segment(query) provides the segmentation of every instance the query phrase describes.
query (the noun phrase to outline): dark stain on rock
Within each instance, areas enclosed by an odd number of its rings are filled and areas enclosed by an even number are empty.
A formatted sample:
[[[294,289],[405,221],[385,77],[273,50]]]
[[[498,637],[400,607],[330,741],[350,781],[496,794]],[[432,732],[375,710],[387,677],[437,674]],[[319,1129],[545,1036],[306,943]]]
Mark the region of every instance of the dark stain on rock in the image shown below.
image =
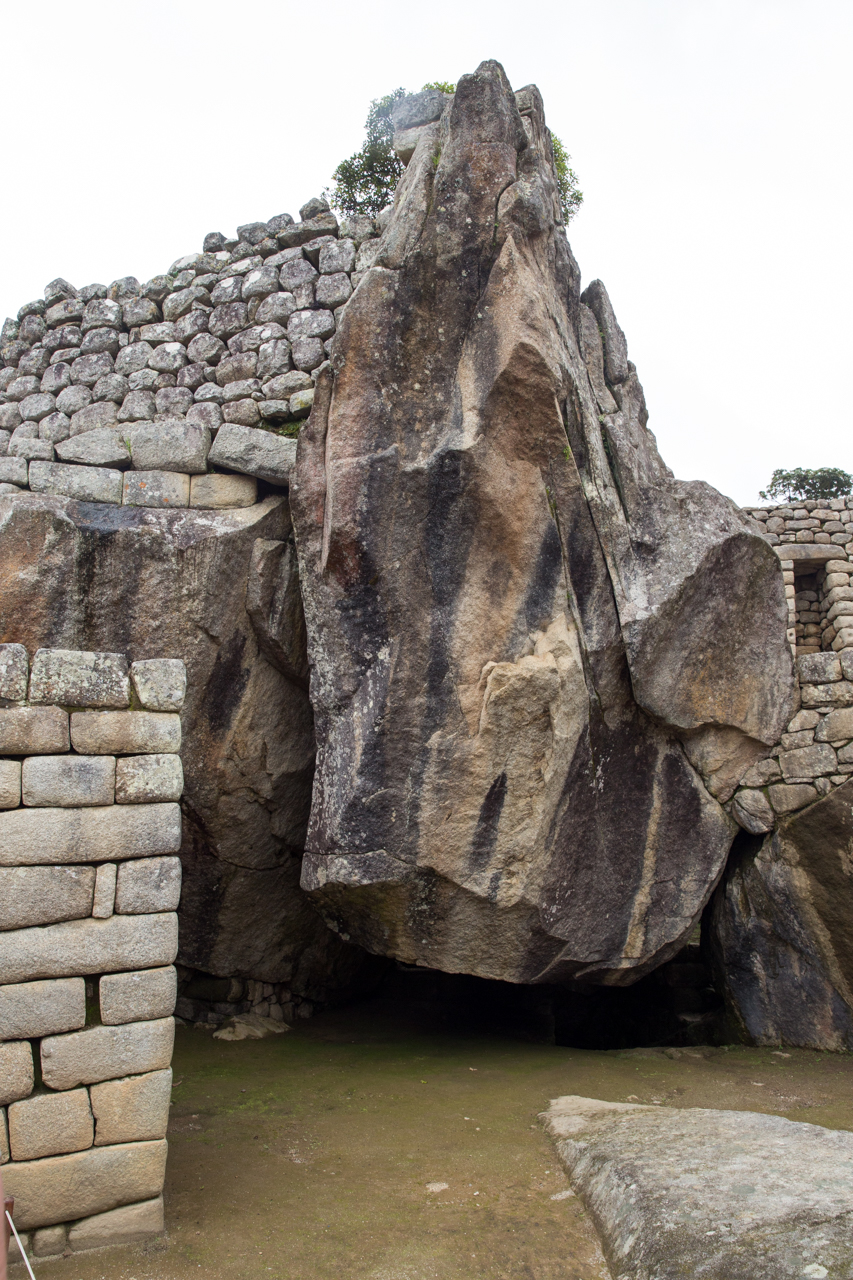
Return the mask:
[[[472,867],[479,868],[485,865],[493,852],[497,842],[498,828],[507,793],[507,774],[503,770],[493,781],[481,806],[472,843],[471,858]]]

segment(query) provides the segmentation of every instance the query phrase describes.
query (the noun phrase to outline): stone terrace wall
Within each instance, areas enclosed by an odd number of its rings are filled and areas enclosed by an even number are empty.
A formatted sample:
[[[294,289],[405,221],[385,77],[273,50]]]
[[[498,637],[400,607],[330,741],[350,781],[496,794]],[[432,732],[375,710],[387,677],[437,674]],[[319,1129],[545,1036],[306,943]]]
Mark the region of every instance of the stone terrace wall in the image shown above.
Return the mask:
[[[185,663],[170,658],[129,663],[122,654],[40,649],[30,664],[23,645],[0,644],[0,1159],[6,1192],[15,1196],[15,1221],[29,1251],[40,1257],[140,1238],[161,1230],[176,991],[177,911],[180,894],[181,793],[183,788],[180,715],[186,683]]]
[[[326,201],[314,198],[301,208],[299,224],[288,214],[240,227],[234,240],[214,232],[205,237],[203,251],[180,257],[166,273],[142,284],[132,276],[79,289],[59,278],[3,325],[0,344],[0,492],[32,491],[90,501],[149,507],[238,508],[255,503],[258,483],[284,486],[295,457],[295,437],[312,404],[316,377],[326,364],[342,309],[377,253],[379,224],[363,216],[339,226]]]

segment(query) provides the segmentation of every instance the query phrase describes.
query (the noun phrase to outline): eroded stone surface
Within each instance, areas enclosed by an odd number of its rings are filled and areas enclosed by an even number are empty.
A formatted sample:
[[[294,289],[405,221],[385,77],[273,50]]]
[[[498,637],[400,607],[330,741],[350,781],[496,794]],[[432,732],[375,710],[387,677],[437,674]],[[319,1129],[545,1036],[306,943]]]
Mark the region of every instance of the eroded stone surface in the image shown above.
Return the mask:
[[[103,1212],[122,1205],[159,1197],[164,1180],[167,1146],[165,1140],[96,1148],[73,1154],[9,1165],[4,1168],[4,1192],[15,1196],[15,1222],[19,1229],[28,1229]]]
[[[853,1135],[772,1116],[746,1112],[657,1107],[566,1097],[554,1100],[544,1118],[572,1182],[596,1224],[612,1274],[626,1280],[678,1280],[687,1275],[705,1280],[754,1280],[763,1275],[779,1280],[848,1275],[853,1264]]]

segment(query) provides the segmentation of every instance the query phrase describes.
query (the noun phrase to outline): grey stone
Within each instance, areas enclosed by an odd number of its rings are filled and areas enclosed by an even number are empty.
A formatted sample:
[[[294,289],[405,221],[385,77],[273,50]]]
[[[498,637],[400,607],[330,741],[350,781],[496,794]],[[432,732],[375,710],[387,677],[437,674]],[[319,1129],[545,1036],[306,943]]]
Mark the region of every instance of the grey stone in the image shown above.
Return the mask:
[[[248,311],[245,303],[233,301],[215,307],[209,318],[209,327],[211,334],[225,340],[248,326]]]
[[[163,343],[155,347],[149,359],[149,367],[160,373],[175,373],[186,365],[188,361],[186,350],[179,341]]]
[[[262,387],[259,378],[249,378],[227,383],[222,390],[223,397],[222,402],[223,406],[229,403],[236,402],[247,398],[259,400],[263,397]],[[223,417],[226,415],[223,408]]]
[[[378,239],[373,239],[364,241],[357,253],[356,267],[357,273],[362,273],[374,266],[377,258],[382,247],[382,241]],[[356,282],[354,279],[353,283],[355,288]]]
[[[8,1111],[10,1150],[14,1161],[26,1161],[88,1149],[93,1145],[94,1123],[87,1089],[73,1089],[61,1094],[40,1094],[12,1104]]]
[[[227,467],[236,471],[278,484],[286,484],[295,460],[296,442],[267,432],[227,422],[220,428],[209,455],[211,465]]]
[[[85,983],[82,978],[61,979],[18,983],[0,987],[0,1040],[4,1041],[42,1037],[46,1035],[75,1030],[83,1026],[86,1020]],[[14,1158],[31,1158],[25,1155]]]
[[[0,708],[0,751],[10,754],[49,754],[69,750],[69,726],[67,713],[59,707],[16,707],[12,708]]]
[[[230,275],[221,280],[211,292],[211,300],[215,308],[242,299],[243,275]]]
[[[133,471],[126,474],[123,491],[123,503],[127,506],[167,509],[187,507],[189,499],[190,476],[171,471],[152,470],[150,471]]]
[[[223,420],[222,412],[219,405],[212,402],[206,403],[195,403],[187,412],[187,422],[205,428],[212,433],[216,433]]]
[[[737,792],[733,800],[732,813],[741,827],[754,834],[762,833],[772,830],[775,820],[774,811],[762,791],[745,789]]]
[[[43,1080],[51,1089],[64,1090],[91,1083],[168,1068],[171,1060],[174,1035],[173,1018],[168,1018],[111,1026],[104,1025],[45,1039],[40,1043]]]
[[[93,397],[95,401],[111,401],[118,405],[122,403],[129,390],[128,378],[120,374],[113,373],[98,380],[93,389]]]
[[[17,929],[87,917],[91,913],[96,870],[91,867],[45,867],[0,867],[0,930]]]
[[[6,456],[8,452],[8,448],[11,436],[10,437],[10,432],[0,429],[0,456]]]
[[[172,1083],[172,1071],[166,1069],[142,1075],[95,1085],[91,1090],[92,1107],[97,1121],[95,1145],[99,1146],[131,1141],[142,1141],[165,1137],[168,1123]],[[126,975],[141,978],[147,975]]]
[[[156,402],[155,397],[151,390],[140,389],[131,390],[125,398],[117,414],[117,419],[120,423],[140,421],[150,421],[156,413]]]
[[[142,295],[158,303],[163,301],[168,295],[170,291],[170,282],[167,276],[163,275],[158,275],[153,277],[142,286]]]
[[[55,395],[71,385],[70,372],[70,365],[64,362],[59,362],[49,366],[42,376],[40,385],[42,393]]]
[[[279,285],[279,275],[275,267],[269,266],[262,266],[242,277],[242,285],[241,296],[243,301],[247,301],[251,298],[264,298],[278,291]]]
[[[310,411],[313,404],[315,393],[313,389],[296,392],[291,398],[289,404],[290,413],[295,418],[305,417]]]
[[[122,348],[115,360],[115,372],[124,376],[128,376],[147,367],[149,358],[153,353],[154,348],[149,342],[142,341],[132,343]]]
[[[11,643],[0,644],[0,698],[12,701],[22,701],[26,699],[29,668],[29,661],[26,648],[22,645]]]
[[[358,251],[364,241],[376,236],[376,228],[373,218],[367,215],[352,215],[344,219],[340,226],[340,233],[343,240],[351,240]]]
[[[86,754],[153,754],[179,752],[181,745],[181,724],[179,715],[147,711],[126,711],[122,712],[74,712],[71,716],[71,740],[75,751]],[[2,729],[2,711],[0,711],[0,732]]]
[[[13,401],[20,404],[28,397],[40,391],[40,378],[33,375],[28,375],[23,377],[18,377],[8,385],[5,393],[7,401]]]
[[[211,474],[203,476],[194,476],[191,481],[189,507],[199,509],[219,510],[251,507],[257,500],[257,482],[254,477],[222,474]]]
[[[259,378],[263,380],[284,374],[291,369],[290,343],[283,339],[277,339],[262,344],[259,350],[257,373]]]
[[[165,471],[189,474],[198,474],[206,472],[207,458],[210,447],[210,433],[203,425],[174,418],[151,423],[143,423],[128,428],[133,466],[138,471]]]
[[[117,879],[117,868],[115,863],[101,864],[97,869],[92,914],[95,919],[108,919],[114,914],[116,885]]]
[[[110,805],[114,804],[116,775],[115,756],[81,756],[68,754],[59,756],[41,755],[24,759],[22,769],[22,797],[24,805],[30,807],[78,807]]]
[[[350,273],[355,269],[356,246],[352,239],[341,239],[326,242],[320,252],[318,266],[321,275],[334,275],[340,273]]]
[[[28,1041],[14,1041],[4,1043],[0,1042],[0,1107],[26,1097],[32,1092],[34,1081],[34,1071],[31,1046]],[[6,1194],[12,1193],[7,1180],[4,1174],[4,1190]],[[19,1219],[16,1211],[16,1225]]]
[[[181,863],[178,857],[147,857],[143,859],[123,862],[118,871],[115,905],[115,911],[120,914],[147,914],[155,912],[168,912],[177,910],[181,889]]]
[[[5,431],[13,430],[20,425],[22,420],[19,406],[15,403],[0,405],[0,426]]]
[[[264,422],[275,424],[287,421],[290,417],[290,410],[289,401],[268,400],[259,404],[260,415]]]
[[[51,353],[43,346],[39,345],[33,348],[20,358],[18,365],[18,371],[20,375],[30,375],[42,377],[51,364]]]
[[[310,338],[295,338],[291,344],[291,355],[293,363],[298,370],[310,371],[319,367],[325,359],[326,355],[321,338],[308,337]]]
[[[804,807],[814,802],[818,797],[818,793],[812,785],[804,783],[792,784],[776,783],[768,787],[767,792],[771,804],[778,814],[786,814]]]
[[[105,352],[114,358],[118,353],[121,346],[119,333],[114,329],[101,329],[92,329],[83,336],[80,351],[81,355],[86,355]]]
[[[144,391],[149,392],[158,390],[161,385],[161,378],[167,375],[160,375],[154,370],[147,367],[128,376],[128,391]],[[152,413],[156,413],[156,403]]]
[[[210,305],[211,297],[207,290],[196,284],[173,293],[163,301],[162,306],[164,321],[175,321],[204,304]]]
[[[287,321],[297,308],[295,299],[292,293],[286,291],[270,295],[261,302],[255,315],[255,320],[259,323],[275,322],[286,326]]]
[[[84,333],[88,330],[105,326],[118,327],[122,322],[122,308],[118,303],[106,298],[101,299],[93,299],[86,304],[82,318],[81,329]]]
[[[285,291],[292,291],[305,284],[312,283],[318,279],[319,272],[307,259],[300,255],[283,264],[279,273],[280,288]]]
[[[91,387],[102,377],[114,371],[114,361],[107,351],[102,353],[81,355],[71,363],[71,381],[76,385],[83,385]]]
[[[151,299],[143,297],[135,297],[124,301],[122,308],[122,315],[124,323],[127,328],[132,328],[159,322],[161,317],[160,309],[157,303]]]
[[[185,388],[193,392],[206,382],[206,376],[209,370],[208,366],[201,363],[186,365],[177,375],[177,384],[179,388]],[[191,402],[194,398],[190,396]]]
[[[116,771],[116,804],[148,803],[179,800],[183,789],[183,775],[180,757],[174,754],[160,754],[121,758]]]
[[[337,308],[347,302],[353,291],[349,278],[344,272],[333,275],[323,275],[316,285],[315,292],[316,301],[320,306],[328,308]]]
[[[31,315],[24,318],[20,324],[19,331],[19,340],[29,346],[40,342],[44,335],[46,327],[44,321],[40,316]]]
[[[65,413],[56,412],[43,419],[39,425],[39,434],[40,438],[54,444],[67,440],[70,436],[71,420]]]
[[[165,1227],[162,1195],[159,1197],[119,1208],[78,1221],[71,1228],[68,1235],[68,1245],[74,1251],[83,1251],[109,1245],[128,1245],[141,1242],[163,1233]]]
[[[163,912],[152,915],[132,914],[116,914],[107,919],[82,919],[0,933],[0,981],[14,983],[50,978],[114,972],[165,966],[174,962],[177,951],[177,916]]]
[[[451,96],[439,90],[429,89],[403,97],[395,102],[391,115],[394,131],[402,131],[440,119],[447,103],[451,101]]]
[[[219,363],[216,370],[216,381],[220,386],[225,387],[234,382],[241,382],[255,377],[258,363],[258,356],[252,351],[225,356]]]
[[[195,337],[208,331],[208,312],[200,309],[193,309],[178,320],[175,326],[177,340],[184,344],[188,344]]]
[[[32,461],[29,467],[29,485],[34,492],[50,494],[90,502],[120,503],[122,491],[122,473],[117,470],[48,462]]]
[[[114,301],[121,303],[140,295],[141,285],[136,277],[126,276],[113,281],[108,288],[107,296]]]
[[[172,1015],[177,997],[177,976],[174,966],[105,976],[101,979],[99,991],[101,1017],[103,1024],[114,1025],[136,1021],[156,1019]],[[121,1141],[131,1139],[115,1137],[108,1140]],[[139,1136],[161,1136],[151,1134]]]
[[[328,200],[324,197],[315,196],[311,198],[300,208],[299,213],[300,219],[305,222],[315,218],[321,214],[329,212],[330,207]]]
[[[820,684],[838,681],[842,679],[841,664],[836,654],[828,652],[800,655],[796,661],[801,682]]]
[[[180,847],[181,831],[180,809],[175,803],[141,805],[118,805],[105,807],[65,809],[55,808],[24,808],[0,813],[0,864],[7,866],[71,862],[99,862],[175,852]],[[112,717],[123,713],[74,713],[79,716]],[[124,713],[131,715],[154,715],[150,713]]]
[[[236,400],[230,400],[226,398],[226,402],[223,407],[223,416],[227,425],[232,423],[251,428],[258,426],[261,420],[258,404],[254,399],[248,398]]]
[[[545,1120],[571,1181],[596,1225],[613,1275],[671,1280],[689,1275],[716,1280],[749,1280],[760,1275],[795,1280],[805,1276],[843,1275],[853,1264],[849,1223],[853,1208],[853,1135],[755,1112],[646,1106],[566,1096],[553,1101]]]
[[[170,711],[177,712],[182,708],[186,694],[186,666],[182,660],[161,658],[136,661],[131,665],[130,674],[138,697],[143,708],[149,711],[162,712]]]
[[[130,681],[127,657],[121,653],[91,652],[63,649],[38,649],[33,657],[29,683],[29,698],[31,702],[110,708],[128,707],[130,702]]]
[[[224,394],[222,389],[217,384],[209,382],[199,387],[194,396],[196,403],[214,403],[218,405],[222,404],[224,400]]]
[[[216,364],[225,354],[227,350],[225,343],[211,333],[201,333],[192,339],[187,348],[187,353],[190,360]]]
[[[101,467],[128,467],[131,462],[131,454],[124,437],[128,428],[106,426],[90,430],[57,443],[55,447],[57,456],[64,462],[82,464]]]
[[[425,145],[432,145],[436,136],[436,128],[434,124],[427,124],[408,129],[395,132],[392,139],[392,148],[404,166],[408,166],[421,139],[425,138]]]
[[[92,393],[89,387],[81,386],[75,386],[64,389],[57,397],[56,406],[59,411],[70,417],[92,403]]]
[[[21,803],[21,761],[5,760],[0,760],[0,809],[8,809],[15,808]]]
[[[838,742],[853,738],[853,708],[843,708],[831,711],[821,719],[815,731],[815,741],[820,742]]]
[[[37,422],[46,417],[55,410],[55,399],[53,395],[40,392],[24,398],[20,403],[21,418],[25,421],[32,421]]]
[[[15,1197],[15,1220],[19,1230],[87,1217],[119,1206],[153,1199],[159,1196],[164,1180],[167,1143],[163,1140],[94,1148],[86,1151],[8,1165],[4,1174],[4,1190]],[[69,1233],[69,1242],[75,1237],[76,1227]]]
[[[803,706],[807,708],[831,708],[835,706],[842,707],[853,705],[853,684],[843,681],[820,685],[806,684],[801,685],[800,693]]]
[[[9,447],[9,455],[31,460],[52,461],[54,456],[54,448],[51,442],[40,438],[12,438]]]

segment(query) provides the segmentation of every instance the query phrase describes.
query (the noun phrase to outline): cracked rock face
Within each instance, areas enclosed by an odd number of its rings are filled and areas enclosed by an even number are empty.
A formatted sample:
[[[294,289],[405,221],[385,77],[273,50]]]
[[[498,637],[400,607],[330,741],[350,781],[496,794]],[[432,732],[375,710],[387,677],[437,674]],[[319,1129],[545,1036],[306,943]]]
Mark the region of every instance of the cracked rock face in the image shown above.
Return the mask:
[[[776,831],[766,837],[741,837],[714,901],[712,934],[720,986],[744,1038],[758,1044],[788,1044],[829,1050],[853,1050],[853,779],[812,806],[782,821]]]
[[[606,292],[598,281],[584,291],[563,229],[541,99],[534,86],[513,94],[500,65],[489,61],[462,80],[439,120],[421,126],[375,260],[348,304],[299,446],[292,500],[306,618],[318,757],[302,883],[333,928],[375,952],[441,969],[515,981],[630,983],[678,951],[720,876],[735,827],[723,808],[741,774],[775,742],[790,713],[794,687],[780,562],[734,505],[705,484],[676,482],[656,451],[639,382]]]
[[[181,657],[187,664],[187,694],[182,713],[184,790],[184,884],[180,912],[180,960],[211,973],[292,982],[297,990],[322,998],[353,950],[327,931],[299,890],[300,861],[310,803],[314,748],[311,710],[305,690],[306,665],[293,544],[286,499],[276,496],[247,509],[224,512],[142,510],[32,495],[0,500],[0,636],[35,650],[41,647],[126,652],[132,657]]]

